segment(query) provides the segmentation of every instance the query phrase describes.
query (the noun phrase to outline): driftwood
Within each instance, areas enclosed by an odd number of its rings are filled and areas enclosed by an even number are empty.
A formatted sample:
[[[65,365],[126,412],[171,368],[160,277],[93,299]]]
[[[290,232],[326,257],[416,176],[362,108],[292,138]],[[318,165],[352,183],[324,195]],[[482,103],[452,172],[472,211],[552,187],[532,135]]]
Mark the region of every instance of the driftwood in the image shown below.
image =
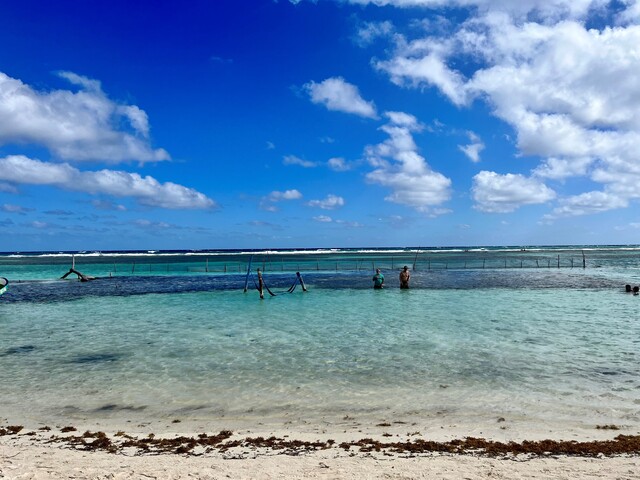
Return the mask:
[[[80,272],[76,270],[72,267],[66,274],[61,277],[61,279],[64,279],[71,274],[76,274],[81,282],[87,282],[95,279],[95,277],[85,275]]]

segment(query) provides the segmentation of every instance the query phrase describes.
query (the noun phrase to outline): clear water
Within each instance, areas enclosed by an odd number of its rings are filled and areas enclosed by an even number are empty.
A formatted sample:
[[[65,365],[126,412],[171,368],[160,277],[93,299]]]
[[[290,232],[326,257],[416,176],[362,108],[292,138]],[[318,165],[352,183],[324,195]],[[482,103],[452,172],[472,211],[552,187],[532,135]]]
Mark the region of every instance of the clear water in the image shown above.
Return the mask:
[[[429,425],[491,426],[501,417],[524,428],[549,428],[561,431],[614,424],[636,431],[640,428],[640,297],[623,293],[622,286],[638,278],[635,266],[627,263],[591,268],[432,269],[414,271],[411,290],[397,290],[397,270],[386,270],[388,288],[382,291],[371,290],[371,273],[360,270],[303,272],[309,290],[259,299],[255,289],[243,294],[244,275],[229,272],[170,275],[132,275],[103,278],[87,283],[47,280],[12,282],[0,303],[0,417],[23,419],[27,422],[72,422],[78,419],[145,422],[175,418],[284,425],[290,422],[337,425],[348,416],[365,423],[397,420]],[[285,270],[264,274],[274,292],[283,292],[296,277]],[[56,270],[50,265],[41,266],[42,273]]]

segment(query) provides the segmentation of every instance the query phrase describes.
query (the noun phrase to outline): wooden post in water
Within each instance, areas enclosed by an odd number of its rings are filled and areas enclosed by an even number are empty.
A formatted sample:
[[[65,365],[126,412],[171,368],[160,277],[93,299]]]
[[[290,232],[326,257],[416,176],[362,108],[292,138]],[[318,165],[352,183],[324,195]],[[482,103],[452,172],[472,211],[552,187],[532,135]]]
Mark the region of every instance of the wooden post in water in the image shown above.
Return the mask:
[[[306,293],[307,289],[305,285],[302,277],[300,273],[298,272],[296,272],[297,277],[300,283],[304,293],[305,291]]]
[[[583,269],[586,268],[586,258],[584,252],[585,251],[582,251],[583,265]]]
[[[537,260],[536,258],[536,263],[538,269],[539,267],[538,258]]]
[[[560,256],[558,253],[557,260],[557,268],[560,268]]]
[[[135,268],[135,260],[132,265],[132,269],[131,273],[134,274]]]
[[[206,258],[206,263],[205,270],[207,274],[209,272],[208,263],[208,258]],[[225,266],[225,272],[226,270],[226,264]]]

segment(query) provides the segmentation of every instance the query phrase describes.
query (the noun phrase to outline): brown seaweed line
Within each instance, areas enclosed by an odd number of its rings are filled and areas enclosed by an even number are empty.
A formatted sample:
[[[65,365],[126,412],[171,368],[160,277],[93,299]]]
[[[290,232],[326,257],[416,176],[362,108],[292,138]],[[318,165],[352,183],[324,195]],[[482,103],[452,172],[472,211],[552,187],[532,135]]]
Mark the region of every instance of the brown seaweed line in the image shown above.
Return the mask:
[[[382,452],[402,454],[444,453],[453,454],[470,454],[494,457],[518,455],[523,454],[537,456],[561,455],[586,457],[624,455],[640,455],[640,435],[618,435],[614,439],[582,442],[549,440],[512,442],[507,443],[471,437],[443,442],[430,441],[421,439],[395,442],[382,442],[370,438],[340,443],[337,447],[349,451],[353,448],[360,452]],[[135,448],[137,454],[175,454],[202,455],[193,451],[198,447],[204,448],[204,453],[218,452],[223,453],[233,448],[241,447],[270,449],[282,454],[293,455],[332,448],[336,446],[334,440],[318,441],[313,442],[270,437],[246,437],[242,439],[229,440],[233,435],[232,431],[224,430],[215,435],[201,434],[195,437],[156,438],[153,433],[144,438],[133,437],[123,432],[117,432],[112,440],[103,432],[86,432],[82,435],[62,436],[53,435],[46,440],[47,443],[60,443],[79,450],[90,451],[103,451],[111,453],[120,453],[125,449]],[[0,427],[0,436],[17,435],[23,430],[22,426]],[[50,427],[44,427],[39,430],[50,431]],[[65,426],[64,431],[74,431]],[[33,435],[34,432],[28,432],[23,435]]]

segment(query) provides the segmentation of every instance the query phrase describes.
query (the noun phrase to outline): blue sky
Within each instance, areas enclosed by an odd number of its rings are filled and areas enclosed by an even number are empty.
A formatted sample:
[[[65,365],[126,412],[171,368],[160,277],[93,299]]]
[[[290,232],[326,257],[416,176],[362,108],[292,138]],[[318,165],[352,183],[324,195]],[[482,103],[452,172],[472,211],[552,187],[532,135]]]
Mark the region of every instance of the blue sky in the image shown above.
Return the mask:
[[[0,5],[0,251],[149,249],[578,244],[638,243],[640,180],[640,4],[634,0],[449,0],[291,0],[141,1],[59,1],[9,0]]]

